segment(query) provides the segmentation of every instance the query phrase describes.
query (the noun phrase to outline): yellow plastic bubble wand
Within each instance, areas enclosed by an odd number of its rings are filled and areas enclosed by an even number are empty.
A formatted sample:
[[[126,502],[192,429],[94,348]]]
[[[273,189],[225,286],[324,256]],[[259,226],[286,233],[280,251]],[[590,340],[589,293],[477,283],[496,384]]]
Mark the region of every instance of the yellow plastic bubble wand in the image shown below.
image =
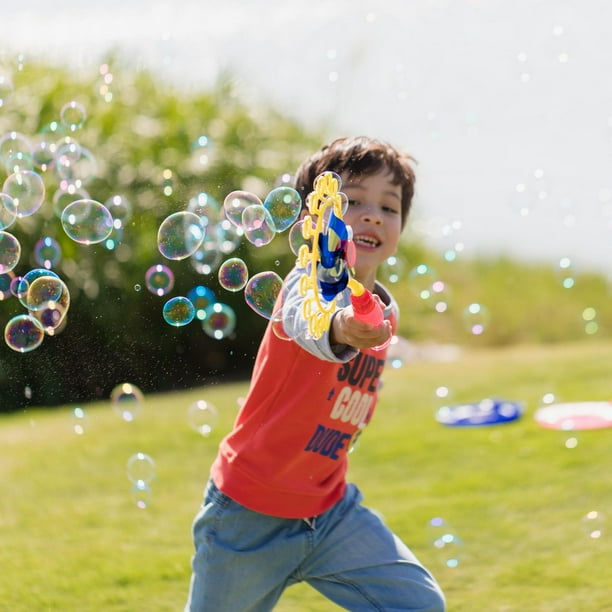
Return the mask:
[[[384,319],[382,309],[371,293],[358,281],[352,276],[347,260],[354,259],[354,248],[349,230],[343,220],[343,195],[339,190],[340,178],[334,172],[326,172],[315,178],[314,189],[307,198],[306,203],[309,213],[304,219],[302,227],[302,236],[307,241],[311,241],[310,249],[307,243],[302,245],[298,252],[298,264],[306,271],[300,279],[299,288],[301,296],[305,298],[303,305],[303,313],[308,325],[308,333],[314,338],[319,339],[329,327],[336,307],[335,295],[347,287],[351,292],[351,301],[355,314],[359,319],[375,325],[381,324]],[[322,270],[333,282],[324,282],[321,278]],[[336,242],[337,249],[329,249],[330,242]],[[334,241],[330,235],[330,227],[336,234]],[[321,259],[325,260],[324,267]]]

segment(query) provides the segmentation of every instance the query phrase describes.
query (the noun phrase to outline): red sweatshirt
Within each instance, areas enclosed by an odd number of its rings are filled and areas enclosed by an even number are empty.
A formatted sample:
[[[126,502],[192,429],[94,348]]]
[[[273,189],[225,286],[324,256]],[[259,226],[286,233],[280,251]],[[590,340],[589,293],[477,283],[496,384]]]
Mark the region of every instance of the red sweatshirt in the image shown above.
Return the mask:
[[[308,351],[297,342],[280,339],[268,325],[256,359],[249,393],[238,415],[233,429],[221,443],[218,455],[211,469],[211,475],[217,487],[234,500],[255,511],[284,518],[307,518],[323,513],[342,498],[346,485],[347,455],[359,434],[371,419],[377,400],[377,392],[386,357],[386,349],[357,352],[349,347],[343,354],[354,358],[344,362],[324,360]],[[395,304],[385,290],[378,286],[390,305],[385,310],[385,316],[391,320],[395,330]]]

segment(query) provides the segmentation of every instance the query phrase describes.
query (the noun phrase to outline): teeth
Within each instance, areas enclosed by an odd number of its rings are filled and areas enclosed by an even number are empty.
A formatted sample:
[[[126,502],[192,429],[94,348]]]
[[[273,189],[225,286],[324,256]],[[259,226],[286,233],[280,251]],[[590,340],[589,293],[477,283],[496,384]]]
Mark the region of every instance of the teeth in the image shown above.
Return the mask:
[[[364,236],[359,236],[354,238],[354,242],[357,243],[362,244],[366,246],[372,247],[376,247],[379,245],[379,241],[373,238]]]

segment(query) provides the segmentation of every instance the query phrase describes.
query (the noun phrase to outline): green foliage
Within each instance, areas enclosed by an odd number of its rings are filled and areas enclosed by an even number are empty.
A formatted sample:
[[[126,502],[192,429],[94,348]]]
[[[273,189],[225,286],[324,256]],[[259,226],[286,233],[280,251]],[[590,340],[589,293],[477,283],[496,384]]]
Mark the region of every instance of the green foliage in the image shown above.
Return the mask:
[[[560,401],[608,400],[612,343],[582,340],[578,343],[465,350],[454,362],[410,361],[398,369],[386,369],[378,410],[350,457],[350,478],[359,484],[368,506],[378,511],[437,577],[446,593],[449,609],[494,612],[599,612],[609,608],[610,506],[610,430],[559,431],[540,428],[532,417],[545,393],[553,392]],[[132,422],[122,421],[107,401],[83,405],[86,420],[74,420],[75,403],[50,410],[29,409],[22,413],[0,416],[0,474],[4,495],[0,496],[0,602],[11,612],[80,610],[165,612],[182,609],[188,588],[192,550],[191,526],[218,443],[231,426],[247,383],[209,385],[186,392],[146,396],[141,415]],[[434,420],[436,387],[446,385],[458,403],[496,396],[525,402],[523,418],[505,425],[465,428],[444,427]],[[147,453],[156,463],[148,509],[137,508],[126,472],[127,460],[137,452]],[[326,612],[339,609],[304,584],[289,588],[276,609],[280,612]],[[458,549],[459,566],[451,569],[433,545],[427,525],[432,517],[443,517],[463,543]],[[188,427],[187,407],[201,398],[218,407],[219,424],[206,439]],[[592,510],[604,514],[602,538],[590,539],[583,524],[583,517]]]
[[[586,271],[573,271],[563,274],[552,266],[536,263],[531,264],[512,260],[507,257],[445,260],[443,255],[430,252],[409,240],[400,250],[405,283],[389,284],[401,307],[400,333],[413,340],[442,342],[473,346],[501,346],[529,342],[551,343],[586,338],[609,338],[612,334],[612,313],[608,306],[611,294],[611,286],[602,275]],[[424,282],[410,276],[418,265],[426,265],[431,270],[428,278],[443,282],[445,288],[439,293],[430,290],[431,297],[423,300],[419,293]],[[483,333],[477,336],[472,333],[465,310],[473,303],[481,304],[486,310]],[[446,310],[437,313],[435,306],[439,301],[447,304]]]

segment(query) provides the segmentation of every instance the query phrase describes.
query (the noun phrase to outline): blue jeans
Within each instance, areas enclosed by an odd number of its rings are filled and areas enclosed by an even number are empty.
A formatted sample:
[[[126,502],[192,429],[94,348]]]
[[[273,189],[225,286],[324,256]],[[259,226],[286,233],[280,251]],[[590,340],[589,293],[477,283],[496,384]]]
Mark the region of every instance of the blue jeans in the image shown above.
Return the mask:
[[[313,519],[284,519],[251,511],[225,495],[210,480],[205,495],[204,503],[195,519],[193,527],[195,550],[192,562],[193,572],[186,612],[260,612],[272,610],[286,588],[298,582],[305,581],[339,606],[354,612],[367,611],[391,612],[398,611],[444,612],[445,608],[444,596],[435,580],[410,551],[384,524],[376,514],[361,505],[362,495],[355,485],[349,484],[343,499],[327,511]]]

